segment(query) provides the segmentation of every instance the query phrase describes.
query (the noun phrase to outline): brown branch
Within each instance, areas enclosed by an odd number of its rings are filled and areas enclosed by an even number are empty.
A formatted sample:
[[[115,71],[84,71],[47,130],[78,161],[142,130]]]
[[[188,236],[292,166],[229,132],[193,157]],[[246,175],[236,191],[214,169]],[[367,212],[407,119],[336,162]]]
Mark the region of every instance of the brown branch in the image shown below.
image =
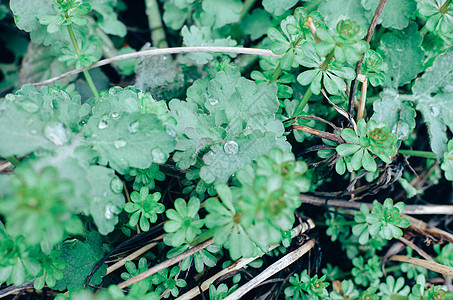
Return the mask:
[[[387,2],[387,0],[380,0],[375,12],[372,20],[367,32],[367,36],[366,39],[369,44],[374,33],[378,21]],[[357,75],[356,78],[352,81],[350,90],[348,108],[349,119],[352,120],[354,113],[354,105],[355,95],[357,87]],[[365,53],[364,53],[359,61],[356,66],[355,71],[358,76],[359,73],[364,59]]]
[[[306,126],[300,125],[293,125],[292,127],[295,129],[304,131],[313,135],[315,135],[321,138],[329,140],[337,143],[340,144],[344,143],[344,141],[340,136],[315,129]]]
[[[109,64],[115,62],[128,59],[142,57],[159,55],[183,53],[200,52],[207,53],[211,52],[226,53],[247,54],[276,57],[281,57],[281,55],[274,54],[271,50],[251,48],[231,47],[203,46],[198,47],[179,47],[155,49],[140,51],[116,56],[98,61],[89,67],[78,70],[74,70],[44,81],[37,83],[33,83],[34,86],[40,86],[53,83],[63,78],[78,74],[84,71]]]
[[[186,258],[204,249],[215,242],[212,238],[178,255],[159,264],[154,266],[151,268],[125,281],[124,281],[117,285],[121,289],[123,289],[156,273],[172,266]]]
[[[415,258],[399,255],[394,255],[396,256],[392,256],[389,260],[408,263],[425,268],[426,269],[442,274],[446,276],[453,276],[453,268],[448,266],[443,265],[436,262]]]
[[[427,253],[422,249],[416,245],[411,241],[410,241],[403,237],[402,237],[398,239],[406,245],[410,247],[414,250],[422,257],[426,260],[428,261],[435,262],[433,258]]]
[[[317,206],[324,206],[326,205],[330,207],[344,208],[358,210],[363,203],[371,209],[372,205],[373,204],[369,203],[354,202],[343,200],[328,200],[321,198],[309,195],[304,194],[300,194],[299,197],[302,201],[302,203],[309,204]],[[416,215],[434,214],[449,215],[453,215],[453,205],[406,205],[405,214]]]

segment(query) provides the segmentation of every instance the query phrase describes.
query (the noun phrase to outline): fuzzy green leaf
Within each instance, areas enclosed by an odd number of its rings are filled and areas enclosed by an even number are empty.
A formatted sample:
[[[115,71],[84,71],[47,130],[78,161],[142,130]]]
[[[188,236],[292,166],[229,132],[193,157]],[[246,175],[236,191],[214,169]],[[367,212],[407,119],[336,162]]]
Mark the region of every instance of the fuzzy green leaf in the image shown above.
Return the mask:
[[[415,23],[411,23],[407,28],[402,31],[389,32],[382,36],[380,45],[378,51],[382,56],[385,62],[388,66],[388,70],[386,73],[386,80],[383,86],[395,89],[408,83],[424,70],[423,62],[424,58],[424,52],[421,46],[422,38]]]
[[[412,0],[388,0],[383,10],[378,23],[382,24],[382,26],[387,28],[402,29],[406,28],[413,17],[417,8],[416,2]],[[368,19],[372,18],[379,3],[379,0],[361,0],[362,4],[367,11],[365,15]]]

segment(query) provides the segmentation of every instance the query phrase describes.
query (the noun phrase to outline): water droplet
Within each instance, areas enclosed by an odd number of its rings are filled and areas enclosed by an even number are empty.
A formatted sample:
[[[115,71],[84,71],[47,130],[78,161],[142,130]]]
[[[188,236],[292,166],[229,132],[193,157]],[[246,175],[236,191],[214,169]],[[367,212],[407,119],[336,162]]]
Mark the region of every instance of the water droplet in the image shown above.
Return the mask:
[[[167,127],[166,130],[167,134],[171,136],[172,137],[176,137],[177,134],[174,128],[170,127]]]
[[[121,139],[114,141],[114,145],[116,149],[117,147],[117,149],[125,147],[127,143],[125,140]]]
[[[215,105],[218,103],[218,99],[211,97],[209,97],[208,100],[209,103],[214,106]]]
[[[37,130],[35,129],[33,129],[29,132],[33,135],[36,135],[37,134]]]
[[[163,56],[162,58],[163,60],[167,60],[169,58],[167,56]]]
[[[107,197],[107,192],[104,192],[103,195],[103,197]]]
[[[404,50],[401,48],[396,48],[397,53],[398,52],[402,52]]]
[[[151,152],[154,162],[157,163],[162,164],[166,162],[166,157],[164,153],[161,150],[157,148],[156,148],[152,150],[152,154]]]
[[[53,122],[45,127],[44,132],[46,138],[56,145],[59,146],[63,145],[68,139],[68,136],[66,131],[63,125],[63,123],[59,122]]]
[[[132,133],[136,133],[138,129],[139,125],[139,121],[136,121],[132,122],[129,126],[129,131]]]
[[[115,207],[112,205],[108,204],[105,208],[105,212],[104,215],[106,219],[112,219],[114,217],[115,213]]]
[[[112,118],[118,118],[119,117],[119,113],[115,112],[111,114]]]
[[[431,104],[430,106],[429,104],[429,110],[431,114],[435,117],[436,117],[440,114],[439,107],[436,106]]]
[[[98,127],[100,129],[105,129],[107,127],[107,123],[103,120],[100,120]]]
[[[116,177],[112,179],[110,183],[111,190],[115,193],[121,193],[123,189],[123,182],[117,177]]]
[[[238,153],[238,144],[234,141],[227,141],[224,145],[224,151],[228,154],[233,155]]]
[[[31,100],[27,99],[18,103],[22,109],[30,113],[34,113],[38,112],[39,108],[40,108],[38,104]]]

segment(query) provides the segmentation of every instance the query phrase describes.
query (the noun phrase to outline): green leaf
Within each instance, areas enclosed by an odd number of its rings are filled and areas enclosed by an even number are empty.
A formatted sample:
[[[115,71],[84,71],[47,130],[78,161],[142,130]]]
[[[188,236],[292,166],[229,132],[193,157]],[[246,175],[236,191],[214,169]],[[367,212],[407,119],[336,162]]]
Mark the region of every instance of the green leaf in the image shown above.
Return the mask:
[[[377,170],[377,166],[376,163],[370,153],[366,150],[365,149],[364,154],[362,160],[362,164],[364,169],[371,172],[375,172]]]
[[[111,35],[115,35],[120,37],[124,37],[127,32],[126,27],[123,23],[118,20],[118,15],[115,10],[117,5],[117,0],[110,1],[106,0],[90,0],[91,8],[98,14],[98,18],[97,23],[102,30],[106,33]]]
[[[295,5],[298,1],[296,0],[282,0],[278,1],[270,0],[263,0],[262,4],[266,11],[267,11],[275,16],[279,16],[283,14]]]
[[[34,0],[11,0],[10,3],[11,10],[13,11],[16,24],[19,29],[29,32],[39,30],[44,27],[38,22],[39,16],[50,15],[55,14],[53,7],[53,0],[32,1]]]
[[[415,23],[411,23],[407,28],[402,31],[389,32],[382,36],[380,45],[378,51],[382,56],[385,62],[388,66],[388,70],[386,73],[386,80],[383,86],[395,89],[408,83],[424,70],[423,62],[424,58],[424,52],[421,46],[422,38]]]
[[[350,143],[360,144],[359,143],[359,139],[357,135],[354,130],[353,130],[349,128],[345,128],[341,133],[341,137],[346,141]]]
[[[214,19],[214,29],[219,28],[227,24],[235,23],[235,22],[239,21],[240,15],[242,10],[243,4],[240,0],[225,0],[221,1],[213,0],[206,0],[202,2],[202,7],[206,15],[210,18]]]
[[[382,24],[382,26],[387,28],[402,29],[406,28],[416,12],[417,6],[416,2],[411,0],[388,0],[385,6],[379,19],[378,24]],[[362,0],[361,2],[364,7],[367,11],[365,15],[368,19],[372,18],[379,3],[379,0]]]
[[[452,94],[438,94],[433,97],[425,96],[418,98],[417,110],[421,112],[424,120],[428,127],[431,148],[434,153],[436,153],[440,158],[447,149],[447,125],[452,131],[453,127],[453,99]]]
[[[194,25],[190,26],[190,30],[186,25],[181,29],[181,34],[184,40],[184,44],[187,46],[236,46],[237,42],[229,37],[227,38],[215,38],[210,28],[206,26],[200,27]],[[189,53],[188,56],[192,59],[198,64],[205,64],[212,60],[216,56],[220,56],[223,54],[199,53]],[[235,57],[235,54],[231,54],[229,55]]]
[[[361,147],[361,146],[357,144],[353,144],[345,143],[337,146],[336,149],[337,153],[341,156],[347,156],[352,154],[358,151]]]
[[[211,147],[211,151],[204,155],[203,158],[205,165],[201,168],[200,173],[201,178],[208,183],[215,182],[213,181],[225,183],[233,173],[260,155],[265,154],[278,145],[284,148],[285,152],[290,150],[283,138],[278,138],[275,134],[270,132],[264,133],[257,131],[255,131],[246,136],[241,135],[238,138],[230,142],[236,143],[237,151],[228,151],[227,142],[222,145],[215,145]]]
[[[57,290],[62,291],[67,289],[72,290],[79,290],[85,287],[85,282],[87,277],[97,263],[104,255],[106,251],[106,245],[102,243],[100,235],[96,232],[92,232],[87,235],[86,241],[74,240],[69,240],[63,243],[62,248],[62,253],[60,257],[68,266],[63,270],[63,279],[57,281],[55,286],[53,288]],[[105,275],[106,271],[106,265],[104,264],[94,275],[90,283],[96,285],[101,283],[101,277]]]
[[[397,135],[398,139],[404,140],[408,138],[414,129],[416,124],[415,122],[416,112],[412,105],[406,102],[404,102],[399,98],[399,94],[395,91],[391,90],[385,90],[382,94],[382,99],[374,102],[373,107],[374,113],[371,119],[377,122],[385,122],[390,130]]]
[[[346,19],[350,19],[358,23],[362,28],[368,28],[370,20],[366,18],[364,14],[365,10],[362,6],[359,0],[326,0],[321,3],[318,10],[323,17],[326,24],[329,28],[335,28],[338,21]]]
[[[422,77],[418,78],[413,85],[412,89],[414,96],[418,99],[423,99],[427,98],[432,95],[440,92],[445,89],[449,86],[453,84],[453,47],[450,47],[443,53],[436,58],[433,64],[432,68],[427,69],[424,73]],[[451,90],[448,91],[451,93]]]
[[[163,123],[159,118],[168,118],[167,112],[163,111],[163,115],[149,114],[141,114],[139,110],[142,103],[141,95],[136,91],[129,89],[112,88],[109,93],[102,98],[93,108],[93,114],[83,129],[83,134],[87,140],[100,155],[100,164],[106,165],[108,163],[112,168],[116,169],[119,173],[123,174],[131,167],[135,168],[146,169],[154,162],[160,164],[165,163],[170,152],[174,150],[174,139],[167,132],[166,128]]]
[[[266,34],[267,30],[271,25],[271,15],[263,9],[258,8],[253,10],[250,14],[245,15],[241,22],[241,26],[245,34],[250,35],[251,40],[255,40]]]
[[[117,181],[122,184],[118,177],[115,175],[113,170],[100,166],[91,166],[87,171],[87,176],[90,182],[92,188],[88,196],[90,199],[90,205],[89,210],[100,233],[106,235],[111,232],[112,232],[118,220],[118,215],[122,210],[124,206],[125,200],[121,191],[118,193],[115,187]]]

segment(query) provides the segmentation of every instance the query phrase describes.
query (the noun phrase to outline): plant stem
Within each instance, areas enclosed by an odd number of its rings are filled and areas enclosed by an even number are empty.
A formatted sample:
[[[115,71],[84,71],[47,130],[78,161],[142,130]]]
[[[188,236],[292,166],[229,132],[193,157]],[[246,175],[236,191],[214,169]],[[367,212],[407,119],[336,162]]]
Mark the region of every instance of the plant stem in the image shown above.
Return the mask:
[[[231,53],[255,55],[274,57],[280,58],[282,56],[274,54],[271,50],[255,48],[232,47],[212,46],[199,46],[195,47],[178,47],[144,50],[126,54],[119,55],[114,57],[101,60],[82,70],[73,70],[47,80],[32,84],[35,86],[40,86],[50,84],[61,79],[83,72],[83,71],[110,64],[116,62],[128,59],[135,58],[159,55],[163,55],[183,53],[192,53],[196,52],[203,53]]]
[[[423,27],[420,31],[420,33],[422,37],[428,32],[428,27],[427,29],[426,23],[424,27],[423,25]]]
[[[246,0],[243,5],[243,8],[240,15],[240,21],[246,15],[253,6],[256,1],[257,0]]]
[[[295,110],[292,116],[292,117],[296,117],[300,115],[302,112],[305,106],[308,102],[313,93],[312,92],[310,86],[309,86],[307,90],[304,95],[304,96],[299,104]]]
[[[403,149],[398,152],[404,155],[414,156],[423,158],[427,158],[438,159],[438,156],[434,153],[429,151],[413,150],[407,150]]]
[[[10,156],[12,157],[6,157],[5,159],[15,166],[19,165],[20,164],[20,160],[15,156]]]
[[[275,70],[274,73],[273,77],[273,81],[271,82],[276,82],[281,74],[283,70],[282,69],[280,65],[280,63]]]
[[[157,1],[155,0],[146,0],[146,13],[148,17],[148,22],[151,32],[152,46],[159,48],[165,48],[169,46],[166,40],[165,32],[163,28],[162,20]]]
[[[442,15],[443,14],[447,13],[449,9],[449,5],[450,5],[452,0],[446,0],[444,4],[440,7],[439,11]]]
[[[94,97],[99,98],[99,94],[90,74],[89,74],[88,70],[83,70],[83,73],[90,88],[94,96]],[[79,47],[73,30],[71,25],[67,25],[68,32],[75,50],[78,57],[81,57],[81,51]]]

